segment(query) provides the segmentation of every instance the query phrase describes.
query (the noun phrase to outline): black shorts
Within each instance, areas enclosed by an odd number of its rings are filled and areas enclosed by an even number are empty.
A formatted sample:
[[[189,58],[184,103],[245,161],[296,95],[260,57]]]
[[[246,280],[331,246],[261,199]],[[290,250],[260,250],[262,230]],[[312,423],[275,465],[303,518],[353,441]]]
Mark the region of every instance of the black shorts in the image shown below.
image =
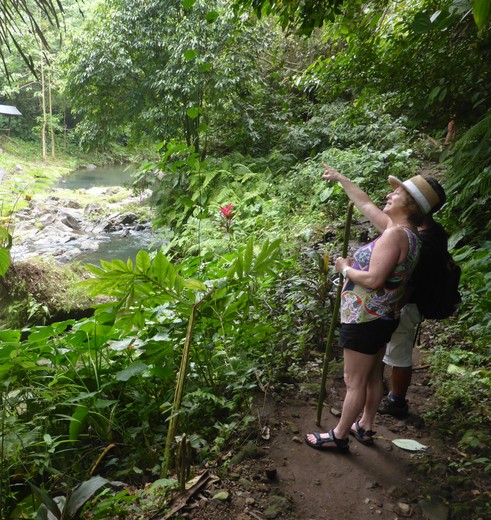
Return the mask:
[[[377,354],[390,340],[393,333],[399,324],[399,320],[389,320],[377,319],[369,322],[346,324],[341,324],[340,333],[340,339],[339,343],[340,347],[366,354],[373,355]]]

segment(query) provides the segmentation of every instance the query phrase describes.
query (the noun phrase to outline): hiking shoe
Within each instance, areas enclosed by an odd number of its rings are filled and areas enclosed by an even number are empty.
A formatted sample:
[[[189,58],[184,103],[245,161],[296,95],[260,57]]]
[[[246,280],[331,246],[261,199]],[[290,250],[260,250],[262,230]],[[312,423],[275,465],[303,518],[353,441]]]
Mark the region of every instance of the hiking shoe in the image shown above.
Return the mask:
[[[379,406],[378,411],[381,414],[390,415],[395,417],[400,418],[404,417],[408,415],[408,405],[406,399],[402,405],[398,404],[396,400],[389,395],[383,398]]]

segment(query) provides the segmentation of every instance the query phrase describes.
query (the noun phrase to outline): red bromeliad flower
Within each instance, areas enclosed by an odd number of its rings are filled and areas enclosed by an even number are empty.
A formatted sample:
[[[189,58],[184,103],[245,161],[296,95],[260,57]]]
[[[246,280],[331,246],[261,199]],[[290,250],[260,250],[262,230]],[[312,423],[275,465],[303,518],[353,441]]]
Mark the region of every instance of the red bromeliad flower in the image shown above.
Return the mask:
[[[230,205],[222,206],[220,209],[221,214],[225,219],[230,220],[234,217],[233,209],[233,205],[232,204],[228,204]]]
[[[223,225],[227,234],[231,237],[233,231],[232,226],[233,228],[233,219],[235,215],[233,211],[233,206],[234,205],[231,204],[220,207],[220,211],[221,215],[224,220]]]

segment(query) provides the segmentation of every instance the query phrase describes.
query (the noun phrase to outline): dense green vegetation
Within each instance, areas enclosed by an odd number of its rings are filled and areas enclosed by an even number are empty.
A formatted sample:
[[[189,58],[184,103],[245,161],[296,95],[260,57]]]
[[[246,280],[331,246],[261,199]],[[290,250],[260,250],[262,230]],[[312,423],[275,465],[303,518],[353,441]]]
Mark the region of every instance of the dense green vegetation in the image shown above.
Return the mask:
[[[40,31],[22,31],[26,19],[2,4],[9,30],[0,32],[0,56],[9,75],[0,79],[0,103],[18,106],[24,117],[11,120],[10,136],[0,138],[1,197],[0,274],[8,276],[11,231],[8,216],[30,193],[14,174],[20,149],[32,153],[22,164],[33,178],[29,191],[49,186],[53,168],[71,167],[90,150],[94,161],[146,157],[135,177],[135,190],[154,186],[157,226],[169,244],[154,256],[142,251],[135,262],[119,259],[89,268],[93,278],[83,283],[87,295],[105,297],[91,318],[0,330],[1,431],[0,510],[1,518],[34,518],[37,508],[58,518],[76,518],[80,507],[107,483],[100,476],[138,485],[148,478],[156,485],[136,494],[109,488],[91,507],[92,517],[104,519],[146,509],[150,493],[155,511],[165,509],[165,490],[177,487],[188,466],[211,460],[251,430],[255,419],[248,412],[254,390],[293,376],[312,348],[323,349],[332,306],[332,257],[336,255],[347,201],[339,188],[320,182],[322,160],[341,170],[381,201],[387,191],[388,173],[405,178],[423,168],[436,174],[447,190],[448,203],[439,217],[450,233],[454,256],[462,267],[462,307],[437,336],[431,362],[439,406],[427,420],[460,447],[446,474],[461,491],[450,504],[461,518],[470,518],[466,503],[481,473],[491,472],[490,400],[491,281],[490,277],[491,117],[491,46],[489,1],[406,0],[391,6],[378,0],[350,2],[299,2],[175,0],[84,2],[82,17],[75,2],[63,2],[65,32],[59,35],[52,17],[61,7],[44,0],[45,14],[31,11]],[[192,456],[173,474],[175,444],[180,450],[190,442]],[[473,498],[472,510],[484,515],[490,489]],[[63,515],[46,494],[69,496]],[[456,139],[445,140],[450,120],[457,126]],[[353,238],[363,240],[363,230],[354,230]]]

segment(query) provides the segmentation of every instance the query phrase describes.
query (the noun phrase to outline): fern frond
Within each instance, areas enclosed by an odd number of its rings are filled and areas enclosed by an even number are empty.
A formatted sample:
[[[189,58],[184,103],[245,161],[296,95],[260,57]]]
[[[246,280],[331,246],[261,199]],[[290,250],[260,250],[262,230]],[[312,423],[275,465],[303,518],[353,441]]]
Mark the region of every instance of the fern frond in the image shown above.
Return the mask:
[[[229,203],[230,201],[237,200],[240,198],[234,190],[228,186],[224,186],[222,189],[212,196],[211,200],[216,203],[221,204],[226,202]]]
[[[489,147],[491,136],[491,112],[486,116],[464,133],[462,137],[458,140],[455,146],[455,150],[464,150],[469,146],[473,145],[477,142],[482,143],[485,139],[488,146]]]
[[[238,174],[239,175],[244,175],[251,174],[255,175],[249,167],[243,164],[239,163],[234,163],[236,164],[233,164],[234,173]]]
[[[486,237],[488,233],[491,219],[489,204],[491,197],[491,111],[484,118],[462,135],[454,147],[452,167],[448,175],[446,188],[450,212],[459,217],[459,226],[465,227],[468,235],[473,237],[478,242],[481,236]]]
[[[262,190],[255,190],[245,193],[241,200],[244,202],[250,201],[248,200],[259,198],[257,199],[262,199],[265,192]]]

